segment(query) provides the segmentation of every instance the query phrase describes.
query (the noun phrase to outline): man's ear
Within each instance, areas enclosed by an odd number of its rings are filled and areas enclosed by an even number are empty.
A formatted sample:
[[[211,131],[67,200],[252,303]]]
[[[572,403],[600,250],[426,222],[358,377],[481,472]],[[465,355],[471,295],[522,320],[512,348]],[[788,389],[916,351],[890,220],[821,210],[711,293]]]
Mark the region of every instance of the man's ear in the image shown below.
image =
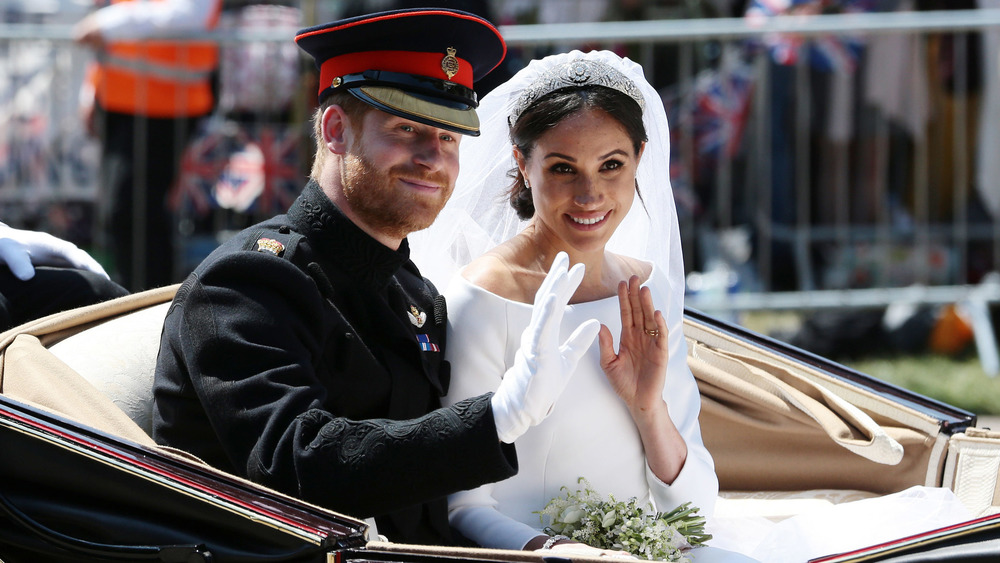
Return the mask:
[[[340,155],[346,154],[349,144],[348,139],[352,132],[349,118],[341,106],[335,104],[326,108],[322,115],[322,131],[325,145],[332,153]]]

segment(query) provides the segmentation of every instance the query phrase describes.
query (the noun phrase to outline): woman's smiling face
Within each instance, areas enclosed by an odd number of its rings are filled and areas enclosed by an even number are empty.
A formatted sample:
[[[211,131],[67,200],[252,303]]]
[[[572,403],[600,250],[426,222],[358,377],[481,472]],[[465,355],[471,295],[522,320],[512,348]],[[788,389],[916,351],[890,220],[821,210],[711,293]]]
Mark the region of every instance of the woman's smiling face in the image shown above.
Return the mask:
[[[528,159],[515,149],[515,154],[521,173],[530,186],[535,212],[532,223],[546,238],[559,240],[571,249],[582,252],[602,250],[631,207],[635,197],[635,175],[642,149],[636,155],[632,142],[622,124],[601,109],[585,109],[564,119],[557,125],[539,137]]]

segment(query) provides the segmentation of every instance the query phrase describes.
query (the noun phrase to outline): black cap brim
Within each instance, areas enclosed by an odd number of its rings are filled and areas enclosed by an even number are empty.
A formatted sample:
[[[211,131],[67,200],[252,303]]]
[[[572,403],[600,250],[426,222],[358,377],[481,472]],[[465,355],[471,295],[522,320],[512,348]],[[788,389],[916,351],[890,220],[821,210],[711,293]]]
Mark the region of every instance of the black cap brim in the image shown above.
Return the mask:
[[[352,88],[348,91],[359,99],[385,112],[418,122],[470,136],[479,136],[480,121],[474,107],[456,108],[445,106],[396,88],[381,86],[363,86]]]

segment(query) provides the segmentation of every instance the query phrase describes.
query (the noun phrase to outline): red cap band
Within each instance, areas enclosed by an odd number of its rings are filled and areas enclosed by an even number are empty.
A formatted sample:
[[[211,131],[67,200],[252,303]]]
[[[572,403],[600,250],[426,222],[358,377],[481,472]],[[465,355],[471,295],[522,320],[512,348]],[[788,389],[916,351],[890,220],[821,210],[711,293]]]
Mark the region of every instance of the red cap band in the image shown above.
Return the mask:
[[[473,77],[471,63],[459,57],[455,57],[459,61],[458,72],[449,79],[441,65],[446,54],[405,51],[367,51],[369,52],[349,53],[328,59],[321,64],[319,88],[320,93],[332,85],[334,79],[338,77],[370,70],[378,70],[425,76],[457,83],[469,89],[473,89]]]

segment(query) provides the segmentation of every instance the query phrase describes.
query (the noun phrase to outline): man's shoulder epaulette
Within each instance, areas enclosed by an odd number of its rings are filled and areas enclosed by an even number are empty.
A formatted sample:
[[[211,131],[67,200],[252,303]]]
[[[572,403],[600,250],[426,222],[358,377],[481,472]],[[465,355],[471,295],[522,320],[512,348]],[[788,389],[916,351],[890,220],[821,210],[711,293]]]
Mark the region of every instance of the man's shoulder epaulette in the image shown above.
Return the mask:
[[[276,228],[259,228],[247,233],[243,243],[243,250],[264,253],[292,261],[299,249],[300,243],[305,237],[286,226],[280,226]]]

